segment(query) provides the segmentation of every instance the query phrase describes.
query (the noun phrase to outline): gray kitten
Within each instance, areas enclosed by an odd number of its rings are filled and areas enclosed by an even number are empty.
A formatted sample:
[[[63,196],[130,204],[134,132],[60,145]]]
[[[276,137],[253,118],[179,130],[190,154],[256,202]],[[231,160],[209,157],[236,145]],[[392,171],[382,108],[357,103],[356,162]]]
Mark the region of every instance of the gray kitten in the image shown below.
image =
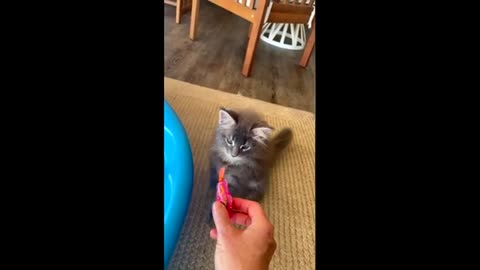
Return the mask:
[[[264,195],[270,170],[279,152],[288,145],[292,138],[292,131],[287,128],[280,131],[275,137],[271,137],[273,129],[253,111],[234,111],[221,108],[213,145],[210,155],[210,172],[211,188],[215,189],[218,179],[218,172],[221,167],[225,167],[225,178],[228,183],[230,191],[233,197],[238,197],[256,201],[260,201]]]

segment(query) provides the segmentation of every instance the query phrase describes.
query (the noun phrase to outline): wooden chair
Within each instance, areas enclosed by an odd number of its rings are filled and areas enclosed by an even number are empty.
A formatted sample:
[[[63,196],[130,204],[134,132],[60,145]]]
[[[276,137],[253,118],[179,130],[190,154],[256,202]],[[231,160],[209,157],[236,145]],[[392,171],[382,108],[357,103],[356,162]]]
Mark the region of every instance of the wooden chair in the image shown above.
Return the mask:
[[[307,24],[313,11],[313,7],[315,4],[315,0],[273,0],[269,15],[266,22],[275,23],[288,23]],[[312,54],[315,42],[315,18],[313,18],[311,31],[306,45],[305,46],[303,54],[299,63],[304,69],[308,64],[311,54]]]
[[[174,0],[176,1],[170,0],[164,0],[164,4],[165,4],[177,7],[176,8],[176,23],[179,24],[180,24],[182,15],[190,10],[192,6],[192,4],[191,0]]]
[[[279,0],[254,0],[207,0],[210,2],[229,11],[230,12],[250,22],[248,38],[248,43],[241,74],[246,77],[250,77],[255,52],[261,31],[265,21],[265,14],[269,5],[271,5],[268,22],[301,23],[308,23],[313,8],[312,6],[315,0],[295,0],[282,0],[283,2]],[[199,6],[199,0],[193,0],[192,5],[192,15],[190,31],[190,38],[194,41],[197,33]],[[310,36],[304,51],[304,55],[299,64],[304,67],[308,64],[308,60],[313,49],[313,45],[315,40],[313,27],[313,38]]]

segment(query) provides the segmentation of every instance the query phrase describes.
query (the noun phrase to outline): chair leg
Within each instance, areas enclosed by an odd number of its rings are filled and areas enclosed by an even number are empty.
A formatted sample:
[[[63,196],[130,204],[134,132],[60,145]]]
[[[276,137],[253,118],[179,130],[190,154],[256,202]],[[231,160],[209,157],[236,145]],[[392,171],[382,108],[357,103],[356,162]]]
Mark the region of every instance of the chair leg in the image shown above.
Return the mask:
[[[242,75],[246,77],[249,77],[251,72],[253,61],[254,54],[258,43],[261,26],[259,23],[252,23],[252,29],[248,42],[248,44],[242,70]]]
[[[315,22],[313,22],[313,27],[312,25],[311,33],[309,37],[306,45],[301,59],[299,65],[304,68],[306,68],[308,64],[311,54],[312,54],[315,43]]]
[[[179,24],[180,24],[181,20],[182,11],[183,5],[183,0],[177,0],[176,3],[177,1],[176,10],[176,23]]]
[[[253,59],[258,42],[262,28],[265,14],[265,12],[258,12],[260,11],[264,11],[267,5],[267,1],[259,1],[257,7],[255,16],[257,16],[251,24],[251,29],[248,42],[246,53],[242,69],[242,75],[246,77],[250,77],[253,61]]]
[[[198,19],[200,0],[192,0],[191,23],[190,21],[190,31],[189,36],[191,40],[195,40],[196,36],[197,29],[198,23]]]

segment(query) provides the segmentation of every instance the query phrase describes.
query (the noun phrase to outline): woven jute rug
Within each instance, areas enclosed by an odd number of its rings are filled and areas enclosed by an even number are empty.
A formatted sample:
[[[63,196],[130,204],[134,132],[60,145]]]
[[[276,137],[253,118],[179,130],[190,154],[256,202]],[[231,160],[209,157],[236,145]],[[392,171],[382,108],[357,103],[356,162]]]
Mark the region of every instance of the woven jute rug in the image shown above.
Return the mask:
[[[191,201],[186,219],[168,269],[190,269],[195,270],[214,269],[214,255],[215,241],[210,239],[209,234],[210,228],[207,221],[212,200],[208,195],[208,153],[218,118],[218,111],[220,107],[233,108],[250,108],[261,114],[277,131],[284,127],[290,127],[294,134],[293,140],[277,160],[271,176],[265,198],[261,203],[275,229],[275,238],[277,242],[277,248],[269,269],[288,270],[315,269],[315,128],[315,119],[312,113],[284,107],[179,81],[165,77],[165,99],[173,108],[185,127],[192,149],[194,164],[194,182]]]

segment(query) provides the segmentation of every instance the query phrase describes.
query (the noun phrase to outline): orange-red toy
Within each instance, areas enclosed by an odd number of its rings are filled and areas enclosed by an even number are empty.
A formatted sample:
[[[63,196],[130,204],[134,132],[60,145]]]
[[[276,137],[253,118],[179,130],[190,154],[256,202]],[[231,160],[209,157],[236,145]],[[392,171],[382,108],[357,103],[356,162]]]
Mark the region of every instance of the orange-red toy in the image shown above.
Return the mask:
[[[219,172],[219,179],[217,185],[217,187],[216,200],[219,201],[224,204],[227,209],[229,213],[230,216],[232,214],[231,213],[233,205],[233,200],[228,188],[228,184],[226,180],[225,182],[224,176],[225,172],[225,167],[222,167]]]

